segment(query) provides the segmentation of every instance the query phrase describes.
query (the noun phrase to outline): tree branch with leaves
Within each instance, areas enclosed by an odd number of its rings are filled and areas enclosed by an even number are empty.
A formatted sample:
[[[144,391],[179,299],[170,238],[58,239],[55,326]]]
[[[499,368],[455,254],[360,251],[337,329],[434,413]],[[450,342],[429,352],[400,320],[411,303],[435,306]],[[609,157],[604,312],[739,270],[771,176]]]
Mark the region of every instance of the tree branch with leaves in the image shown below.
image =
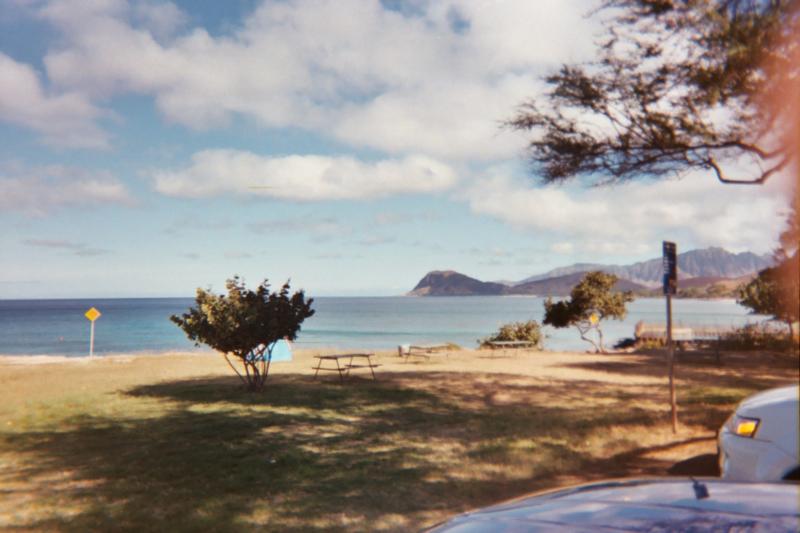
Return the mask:
[[[595,63],[565,66],[545,79],[550,89],[544,96],[523,102],[506,126],[531,133],[528,152],[536,174],[547,184],[584,176],[598,184],[669,175],[682,175],[692,170],[712,171],[721,183],[760,184],[789,166],[799,156],[791,138],[796,129],[800,67],[800,4],[799,0],[606,0],[598,12],[611,14]],[[726,168],[749,162],[750,175],[733,177]]]

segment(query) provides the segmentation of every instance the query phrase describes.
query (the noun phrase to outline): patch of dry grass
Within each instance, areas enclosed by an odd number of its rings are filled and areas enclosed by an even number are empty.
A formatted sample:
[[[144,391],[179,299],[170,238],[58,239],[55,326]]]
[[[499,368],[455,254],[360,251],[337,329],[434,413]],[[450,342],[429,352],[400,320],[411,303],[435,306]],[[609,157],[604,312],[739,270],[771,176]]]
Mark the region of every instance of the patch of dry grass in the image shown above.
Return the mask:
[[[293,363],[277,365],[263,394],[242,391],[221,358],[205,355],[106,358],[86,363],[45,361],[40,364],[0,364],[2,403],[0,410],[0,528],[47,530],[166,530],[401,531],[418,529],[456,513],[535,490],[608,477],[663,474],[677,460],[714,450],[713,434],[739,399],[753,391],[797,379],[797,358],[759,360],[752,356],[725,355],[723,367],[687,361],[678,368],[681,433],[673,435],[669,426],[665,369],[662,356],[598,356],[537,352],[499,359],[466,350],[420,363],[405,363],[391,354],[380,354],[380,380],[355,379],[342,385],[330,376],[316,382],[312,378],[313,353],[301,353]]]

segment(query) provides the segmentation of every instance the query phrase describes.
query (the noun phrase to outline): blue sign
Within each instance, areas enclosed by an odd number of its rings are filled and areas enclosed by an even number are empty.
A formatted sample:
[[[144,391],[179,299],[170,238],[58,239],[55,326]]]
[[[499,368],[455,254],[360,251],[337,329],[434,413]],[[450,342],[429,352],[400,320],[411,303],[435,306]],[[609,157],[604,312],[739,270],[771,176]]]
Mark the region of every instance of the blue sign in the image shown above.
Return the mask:
[[[666,296],[668,294],[673,295],[677,293],[677,261],[676,244],[673,242],[663,241],[663,291]]]

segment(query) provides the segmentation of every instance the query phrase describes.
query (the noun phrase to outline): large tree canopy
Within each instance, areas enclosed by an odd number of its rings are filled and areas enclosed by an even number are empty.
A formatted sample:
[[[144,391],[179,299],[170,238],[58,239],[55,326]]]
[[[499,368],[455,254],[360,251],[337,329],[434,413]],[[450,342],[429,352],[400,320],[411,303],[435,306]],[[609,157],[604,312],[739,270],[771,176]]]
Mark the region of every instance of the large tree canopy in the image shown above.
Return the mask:
[[[750,309],[755,313],[770,315],[776,320],[784,321],[787,325],[791,336],[793,334],[793,323],[800,320],[800,301],[797,296],[800,291],[800,283],[798,283],[798,274],[800,270],[800,252],[793,255],[774,267],[768,268],[759,272],[758,276],[741,288],[738,303]]]
[[[791,209],[787,221],[787,225],[780,237],[781,246],[775,253],[775,266],[760,271],[754,279],[740,288],[738,302],[755,313],[770,315],[776,320],[784,321],[788,326],[790,337],[793,337],[793,324],[800,319],[800,189],[796,189]]]
[[[544,96],[524,102],[508,126],[531,133],[529,148],[535,172],[546,182],[557,182],[583,175],[601,184],[646,176],[656,177],[696,170],[710,170],[724,183],[762,183],[789,165],[797,156],[797,123],[800,117],[800,0],[605,0],[599,12],[609,16],[598,60],[591,64],[566,65],[545,80],[551,89]]]

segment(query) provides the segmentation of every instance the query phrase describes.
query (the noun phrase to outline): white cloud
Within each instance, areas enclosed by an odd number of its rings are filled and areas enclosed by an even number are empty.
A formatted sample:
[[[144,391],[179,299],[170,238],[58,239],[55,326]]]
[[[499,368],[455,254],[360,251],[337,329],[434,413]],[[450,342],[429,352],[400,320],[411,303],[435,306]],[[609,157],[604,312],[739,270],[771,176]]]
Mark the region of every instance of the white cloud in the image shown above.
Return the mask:
[[[47,239],[29,239],[22,241],[23,245],[56,250],[68,251],[78,256],[87,257],[92,257],[109,254],[111,250],[90,247],[84,243],[61,240]]]
[[[136,4],[132,7],[134,18],[139,20],[142,24],[152,32],[155,37],[165,39],[171,36],[187,23],[189,17],[174,4],[170,2],[158,2],[150,0]]]
[[[108,146],[107,134],[95,123],[105,113],[90,102],[86,96],[72,91],[52,95],[44,89],[34,69],[25,64],[17,62],[0,51],[0,120],[28,128],[40,134],[45,143],[58,146],[82,148],[95,148]]]
[[[382,197],[399,194],[442,192],[456,182],[455,172],[446,165],[427,157],[416,156],[365,163],[350,157],[301,156],[265,157],[250,152],[233,150],[205,150],[194,154],[188,167],[173,171],[156,171],[152,173],[157,191],[168,196],[199,198],[231,193],[254,197],[258,196],[300,201],[359,199]]]
[[[243,251],[227,251],[222,255],[227,259],[248,259],[254,257],[251,253]]]
[[[554,252],[560,254],[568,255],[574,252],[574,244],[571,242],[558,242],[551,245],[550,249]]]
[[[258,220],[246,225],[254,232],[261,234],[305,233],[311,235],[313,239],[323,241],[333,238],[351,234],[354,229],[344,224],[334,217],[319,217],[310,215],[286,218]]]
[[[499,174],[477,181],[464,195],[472,210],[479,214],[487,215],[525,230],[534,229],[540,237],[553,240],[551,250],[557,253],[568,254],[580,251],[606,255],[631,255],[648,253],[663,239],[680,241],[682,248],[690,247],[721,246],[733,251],[749,250],[762,253],[770,252],[775,246],[786,217],[785,213],[787,177],[779,177],[762,187],[739,187],[722,185],[711,176],[697,173],[680,180],[640,181],[604,188],[582,189],[575,187],[537,187],[531,180],[515,179]]]
[[[92,172],[78,168],[55,165],[29,168],[23,168],[15,165],[8,168],[0,168],[0,211],[16,211],[36,216],[46,215],[57,209],[71,207],[110,205],[132,205],[135,201],[124,185],[110,174],[103,172]]]
[[[417,3],[413,14],[403,14],[363,0],[299,0],[263,3],[232,32],[216,37],[196,27],[168,38],[186,20],[172,4],[139,3],[133,11],[118,1],[54,0],[39,13],[63,32],[64,45],[49,52],[44,60],[49,76],[57,85],[99,97],[124,92],[152,94],[161,112],[170,120],[196,129],[224,125],[233,114],[251,117],[267,127],[300,127],[329,135],[357,146],[368,146],[394,154],[422,153],[438,157],[489,159],[517,154],[525,142],[515,134],[498,132],[498,123],[509,117],[521,100],[536,91],[536,79],[561,61],[587,57],[592,49],[593,22],[581,17],[592,5],[579,1],[496,2],[488,6],[481,0],[447,0]],[[146,22],[136,25],[146,11]]]

